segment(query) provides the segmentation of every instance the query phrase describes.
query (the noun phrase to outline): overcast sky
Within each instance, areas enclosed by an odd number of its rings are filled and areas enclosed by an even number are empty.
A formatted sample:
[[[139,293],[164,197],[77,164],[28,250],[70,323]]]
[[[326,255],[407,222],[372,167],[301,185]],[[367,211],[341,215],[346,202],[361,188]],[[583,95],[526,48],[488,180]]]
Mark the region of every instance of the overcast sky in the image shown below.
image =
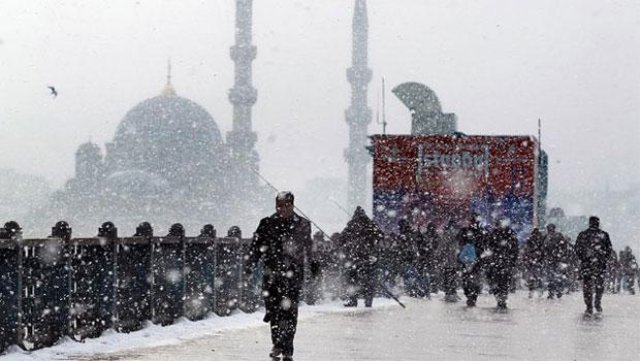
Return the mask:
[[[551,195],[573,188],[638,188],[640,180],[640,1],[535,1],[369,0],[370,41],[369,59],[374,78],[369,89],[369,101],[375,117],[381,77],[386,77],[388,133],[407,133],[410,128],[410,113],[390,92],[390,88],[406,81],[422,82],[437,92],[444,112],[457,113],[460,130],[469,134],[537,134],[537,118],[543,119],[543,143],[551,158]],[[226,96],[233,83],[233,65],[228,52],[234,41],[235,2],[230,0],[50,1],[0,0],[0,167],[48,177],[57,187],[74,174],[74,154],[78,145],[90,139],[101,146],[110,141],[125,113],[139,102],[159,94],[165,83],[167,57],[173,60],[173,84],[178,94],[199,103],[213,116],[224,135],[232,126],[232,108]],[[255,0],[254,5],[254,42],[259,52],[253,68],[258,97],[253,116],[263,174],[279,186],[296,190],[313,177],[347,177],[343,154],[348,138],[344,114],[351,97],[344,70],[350,66],[352,0]],[[53,84],[60,93],[54,100],[46,87]],[[381,133],[381,126],[373,121],[369,133]]]

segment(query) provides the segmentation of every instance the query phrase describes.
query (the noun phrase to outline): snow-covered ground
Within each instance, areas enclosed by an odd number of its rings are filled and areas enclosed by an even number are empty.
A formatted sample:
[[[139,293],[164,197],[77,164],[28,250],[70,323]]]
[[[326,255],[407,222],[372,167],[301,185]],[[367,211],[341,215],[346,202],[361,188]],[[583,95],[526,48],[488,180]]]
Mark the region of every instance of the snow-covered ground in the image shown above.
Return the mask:
[[[495,313],[493,297],[482,295],[477,308],[468,309],[461,303],[449,304],[436,297],[431,301],[402,298],[408,308],[403,309],[390,299],[376,299],[373,309],[345,309],[336,302],[330,302],[315,306],[303,306],[295,344],[295,360],[562,360],[640,360],[640,296],[622,295],[606,295],[603,302],[605,314],[603,320],[582,320],[583,305],[580,294],[567,295],[559,301],[540,298],[528,299],[525,293],[520,292],[510,297],[510,310],[507,314]],[[54,347],[29,353],[13,348],[1,360],[122,360],[268,360],[267,354],[270,348],[269,331],[267,325],[261,322],[262,312],[247,315],[240,312],[230,317],[213,317],[197,322],[182,320],[176,325],[165,327],[151,325],[140,331],[128,334],[109,333],[102,337],[82,343],[66,340]]]

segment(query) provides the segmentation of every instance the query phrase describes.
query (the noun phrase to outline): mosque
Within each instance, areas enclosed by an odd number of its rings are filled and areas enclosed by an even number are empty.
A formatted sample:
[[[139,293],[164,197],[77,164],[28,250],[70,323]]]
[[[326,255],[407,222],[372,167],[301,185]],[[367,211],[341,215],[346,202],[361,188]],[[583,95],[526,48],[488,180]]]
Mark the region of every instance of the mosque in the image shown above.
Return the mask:
[[[109,220],[128,234],[139,222],[149,221],[160,231],[177,222],[182,222],[189,234],[197,233],[204,224],[213,223],[223,234],[230,225],[239,225],[247,233],[252,231],[256,219],[273,210],[272,199],[274,191],[259,183],[259,158],[255,148],[257,136],[252,130],[251,109],[257,98],[257,91],[252,85],[251,64],[258,52],[252,42],[252,0],[236,0],[236,44],[229,49],[235,65],[235,84],[229,92],[229,99],[233,106],[233,129],[226,134],[226,142],[214,119],[203,107],[188,99],[178,95],[171,82],[171,69],[169,65],[166,87],[158,95],[142,101],[128,111],[116,129],[113,139],[105,145],[103,154],[100,146],[91,142],[80,145],[75,155],[75,177],[67,181],[63,189],[55,193],[50,204],[38,213],[35,218],[44,220],[65,219],[74,229],[74,235],[92,235],[102,222]]]
[[[255,147],[257,135],[252,129],[252,108],[257,99],[257,91],[252,84],[252,63],[258,52],[252,41],[252,0],[236,0],[235,43],[229,51],[235,67],[234,86],[229,92],[229,99],[233,107],[233,127],[224,138],[212,116],[199,104],[178,95],[171,82],[170,64],[165,88],[157,95],[141,102],[128,111],[117,128],[113,139],[105,145],[103,154],[100,146],[91,142],[80,145],[76,152],[75,177],[67,181],[63,189],[55,193],[50,204],[35,215],[33,227],[45,231],[50,225],[38,224],[64,219],[72,226],[76,235],[93,235],[102,222],[110,220],[126,235],[140,222],[148,220],[161,233],[174,223],[181,222],[189,234],[197,233],[204,224],[213,223],[223,234],[230,225],[239,225],[246,235],[251,233],[258,218],[273,211],[273,190],[259,181],[259,157]],[[371,112],[366,102],[367,87],[371,79],[371,71],[367,65],[368,26],[366,0],[354,0],[353,33],[353,66],[347,70],[347,79],[353,91],[352,102],[346,113],[350,143],[344,154],[348,167],[348,207],[352,210],[359,205],[367,205],[366,195],[367,164],[371,161],[365,147],[368,143],[367,127],[371,120]]]
[[[75,177],[67,181],[65,188],[55,194],[52,207],[48,207],[70,223],[81,234],[85,234],[106,220],[111,220],[118,226],[133,230],[137,222],[148,221],[162,229],[176,222],[188,223],[187,231],[196,232],[206,223],[230,224],[232,216],[242,205],[243,199],[236,199],[238,193],[234,187],[233,175],[243,171],[233,162],[231,146],[225,142],[215,121],[205,109],[196,103],[177,94],[172,85],[169,77],[165,89],[157,96],[144,100],[129,110],[120,123],[111,142],[105,144],[105,155],[98,145],[90,142],[80,145],[75,155]],[[256,181],[253,193],[262,191]],[[258,160],[254,150],[252,158]]]

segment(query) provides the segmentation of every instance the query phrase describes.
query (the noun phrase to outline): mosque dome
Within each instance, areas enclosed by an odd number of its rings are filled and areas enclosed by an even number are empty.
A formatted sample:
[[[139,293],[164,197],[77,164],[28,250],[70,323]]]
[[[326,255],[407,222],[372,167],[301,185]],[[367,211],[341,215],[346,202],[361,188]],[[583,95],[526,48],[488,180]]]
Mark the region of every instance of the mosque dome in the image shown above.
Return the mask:
[[[161,95],[146,100],[138,104],[128,111],[118,127],[112,143],[107,145],[107,164],[110,172],[137,170],[154,174],[169,182],[172,186],[189,187],[190,183],[202,181],[218,171],[223,162],[224,144],[219,130],[212,116],[201,106],[190,100],[176,95],[171,85],[167,86]]]

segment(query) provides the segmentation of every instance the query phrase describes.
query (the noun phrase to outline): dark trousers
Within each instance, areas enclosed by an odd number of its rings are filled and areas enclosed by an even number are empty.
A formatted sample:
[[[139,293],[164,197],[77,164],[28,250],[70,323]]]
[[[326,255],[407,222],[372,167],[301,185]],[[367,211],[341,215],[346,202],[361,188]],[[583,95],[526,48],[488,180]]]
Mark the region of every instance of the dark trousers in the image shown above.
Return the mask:
[[[271,337],[274,348],[280,349],[285,356],[292,356],[294,349],[293,343],[297,325],[298,311],[300,291],[298,287],[293,286],[290,282],[284,281],[272,285],[266,290],[268,294],[265,298],[265,307],[266,311],[265,320],[270,323]]]
[[[623,276],[624,282],[623,289],[633,294],[635,294],[634,286],[635,280],[635,272],[634,270],[630,270],[628,271],[623,271]]]
[[[346,275],[347,291],[344,297],[347,305],[350,306],[357,306],[359,296],[365,298],[365,307],[371,307],[375,290],[375,267],[368,265],[364,265],[358,267],[349,269]]]
[[[480,273],[477,267],[470,270],[466,270],[462,275],[462,285],[464,294],[467,299],[467,305],[475,305],[479,294],[481,293],[481,284]]]
[[[495,269],[488,272],[487,275],[491,283],[492,291],[497,301],[499,307],[502,306],[506,307],[506,301],[508,297],[509,290],[512,277],[512,272],[508,269],[498,268],[500,269]]]
[[[529,267],[528,271],[527,284],[529,291],[533,291],[535,290],[542,289],[543,285],[543,271],[541,267],[533,266],[534,267]]]
[[[556,266],[553,266],[548,269],[548,290],[550,297],[554,296],[561,297],[564,283],[564,275],[560,272]]]
[[[601,306],[601,301],[604,290],[604,273],[598,273],[594,274],[583,275],[583,296],[585,304],[588,310],[592,310],[594,306],[598,310]],[[595,300],[594,297],[594,289],[595,291]]]
[[[443,290],[446,295],[455,295],[457,287],[457,271],[455,267],[445,266],[442,272],[443,282]]]

